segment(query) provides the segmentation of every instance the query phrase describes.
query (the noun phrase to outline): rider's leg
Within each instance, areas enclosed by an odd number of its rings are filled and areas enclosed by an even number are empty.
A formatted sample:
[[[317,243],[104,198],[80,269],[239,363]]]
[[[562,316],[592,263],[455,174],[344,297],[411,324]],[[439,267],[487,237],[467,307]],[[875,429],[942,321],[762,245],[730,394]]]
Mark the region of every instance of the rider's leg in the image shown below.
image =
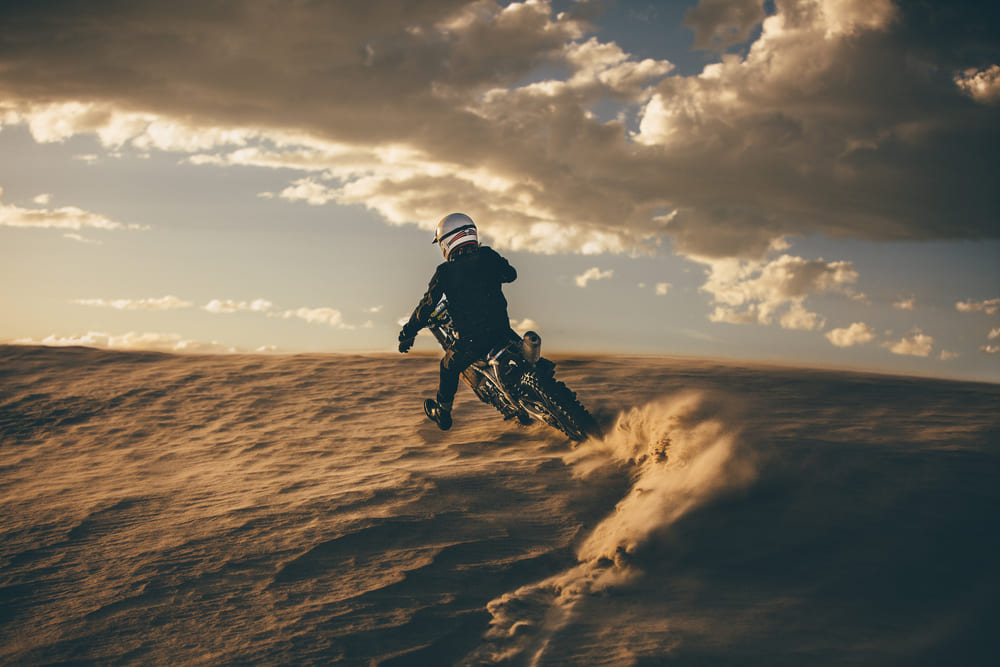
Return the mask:
[[[442,359],[440,365],[439,385],[437,395],[437,403],[440,409],[445,412],[450,412],[453,406],[454,397],[457,391],[460,374],[476,359],[465,350],[456,348],[448,352]]]
[[[458,344],[442,358],[440,366],[439,388],[437,394],[437,402],[442,411],[451,412],[454,397],[457,391],[460,376],[462,372],[478,359],[484,356],[489,350],[488,341],[478,342],[472,339],[468,339],[463,343]]]
[[[456,369],[455,364],[451,361],[455,358],[449,353],[441,360],[440,369],[439,385],[437,393],[437,403],[441,410],[448,412],[452,409],[454,397],[457,391],[458,382],[461,371]]]
[[[462,355],[456,354],[456,350],[450,350],[440,362],[440,379],[436,400],[427,399],[424,403],[424,409],[427,416],[443,430],[449,430],[452,424],[451,412],[454,396],[457,390],[458,378],[466,366],[462,366]]]

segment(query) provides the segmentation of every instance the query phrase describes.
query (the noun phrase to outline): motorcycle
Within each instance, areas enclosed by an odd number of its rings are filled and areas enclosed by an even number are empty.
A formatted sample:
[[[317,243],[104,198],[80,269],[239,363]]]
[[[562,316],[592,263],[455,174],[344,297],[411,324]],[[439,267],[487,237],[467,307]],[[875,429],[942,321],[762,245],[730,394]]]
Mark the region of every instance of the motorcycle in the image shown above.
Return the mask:
[[[494,349],[483,359],[476,361],[463,372],[462,377],[481,401],[496,408],[507,420],[515,419],[524,426],[539,420],[560,431],[572,440],[578,442],[600,434],[600,427],[569,388],[554,377],[555,363],[541,356],[541,337],[535,332],[529,331],[522,337],[512,337],[506,344]],[[429,318],[428,328],[446,352],[452,350],[459,338],[448,313],[446,296],[442,298]]]

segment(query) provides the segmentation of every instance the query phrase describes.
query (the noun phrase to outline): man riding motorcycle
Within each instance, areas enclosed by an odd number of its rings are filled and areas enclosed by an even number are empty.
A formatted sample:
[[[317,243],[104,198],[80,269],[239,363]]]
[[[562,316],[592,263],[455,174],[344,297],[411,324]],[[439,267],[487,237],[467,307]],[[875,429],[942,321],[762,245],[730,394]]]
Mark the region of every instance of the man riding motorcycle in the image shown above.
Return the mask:
[[[478,241],[478,230],[473,220],[464,213],[452,213],[439,220],[433,242],[438,244],[446,261],[437,267],[427,290],[399,335],[399,352],[405,353],[409,351],[419,330],[425,326],[442,296],[447,296],[449,313],[459,336],[458,344],[445,355],[440,364],[440,379],[436,399],[426,399],[424,403],[425,414],[443,430],[448,430],[452,424],[451,411],[460,375],[469,365],[486,355],[493,347],[504,344],[517,335],[511,328],[501,284],[515,281],[517,274],[508,261],[488,246],[481,246]]]

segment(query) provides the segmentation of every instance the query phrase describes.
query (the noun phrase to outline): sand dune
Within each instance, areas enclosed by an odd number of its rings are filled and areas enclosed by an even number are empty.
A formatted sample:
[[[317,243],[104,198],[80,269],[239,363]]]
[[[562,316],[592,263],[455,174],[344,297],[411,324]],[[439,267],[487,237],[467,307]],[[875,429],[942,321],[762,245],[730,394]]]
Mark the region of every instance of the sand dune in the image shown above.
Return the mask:
[[[548,427],[512,425],[461,389],[452,430],[444,434],[424,419],[419,403],[435,387],[438,358],[418,355],[193,356],[0,346],[0,663],[478,665],[483,664],[988,665],[996,660],[998,517],[1000,506],[1000,386],[657,358],[560,358],[557,372],[606,427],[606,436],[574,446]]]

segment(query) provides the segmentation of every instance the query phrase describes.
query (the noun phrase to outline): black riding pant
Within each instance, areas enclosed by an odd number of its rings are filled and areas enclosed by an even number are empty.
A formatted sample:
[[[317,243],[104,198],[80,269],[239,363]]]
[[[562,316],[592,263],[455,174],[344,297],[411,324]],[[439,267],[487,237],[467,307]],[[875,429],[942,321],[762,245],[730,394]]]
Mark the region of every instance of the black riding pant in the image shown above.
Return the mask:
[[[441,360],[439,386],[437,396],[437,402],[443,409],[450,410],[457,390],[459,379],[462,373],[466,369],[474,362],[485,357],[496,346],[504,344],[517,335],[512,331],[503,331],[493,334],[489,334],[461,339]]]

